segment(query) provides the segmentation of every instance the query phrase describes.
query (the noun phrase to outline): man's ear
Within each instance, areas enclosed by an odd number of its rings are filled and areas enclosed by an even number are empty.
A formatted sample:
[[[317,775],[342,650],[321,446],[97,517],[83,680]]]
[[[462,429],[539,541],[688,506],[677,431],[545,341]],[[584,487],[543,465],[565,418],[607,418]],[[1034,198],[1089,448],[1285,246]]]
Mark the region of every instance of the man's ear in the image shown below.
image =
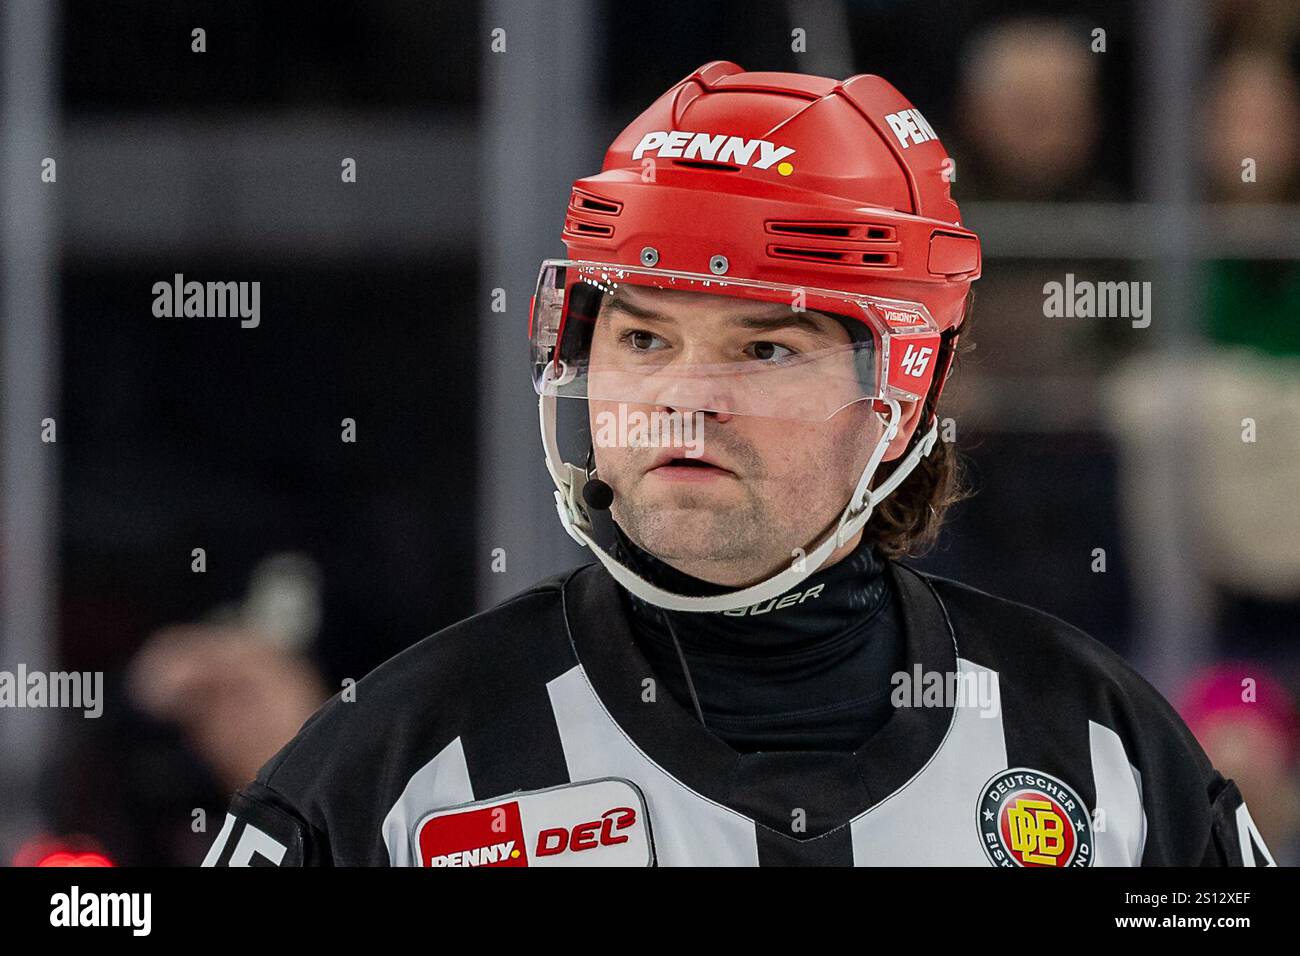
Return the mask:
[[[890,443],[882,461],[893,461],[899,457],[905,452],[920,421],[924,405],[921,400],[900,403],[901,422],[898,433]]]

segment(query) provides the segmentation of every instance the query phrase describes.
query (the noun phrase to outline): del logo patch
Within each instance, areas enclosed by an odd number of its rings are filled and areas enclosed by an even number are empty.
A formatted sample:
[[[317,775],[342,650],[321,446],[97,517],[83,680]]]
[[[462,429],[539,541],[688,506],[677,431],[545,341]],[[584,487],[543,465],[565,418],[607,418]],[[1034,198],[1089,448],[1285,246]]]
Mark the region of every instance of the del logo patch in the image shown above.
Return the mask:
[[[654,860],[644,800],[638,787],[622,778],[605,778],[517,794],[435,811],[421,818],[413,833],[416,855],[424,867],[650,866]]]
[[[1013,768],[995,775],[982,788],[978,806],[978,830],[983,848],[993,865],[1004,867],[1090,867],[1093,857],[1093,838],[1090,813],[1074,789],[1053,776],[1027,768]]]

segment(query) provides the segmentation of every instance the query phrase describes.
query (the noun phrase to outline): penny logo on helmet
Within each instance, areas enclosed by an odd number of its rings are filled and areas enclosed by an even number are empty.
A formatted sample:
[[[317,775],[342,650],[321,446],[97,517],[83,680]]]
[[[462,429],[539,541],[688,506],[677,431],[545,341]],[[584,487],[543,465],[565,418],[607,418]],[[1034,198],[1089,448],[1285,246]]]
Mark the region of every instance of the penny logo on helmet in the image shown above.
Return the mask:
[[[794,154],[796,149],[786,146],[778,146],[770,141],[702,132],[694,133],[687,131],[652,131],[644,134],[632,154],[632,159],[638,160],[649,153],[665,158],[695,159],[755,168],[764,170]]]

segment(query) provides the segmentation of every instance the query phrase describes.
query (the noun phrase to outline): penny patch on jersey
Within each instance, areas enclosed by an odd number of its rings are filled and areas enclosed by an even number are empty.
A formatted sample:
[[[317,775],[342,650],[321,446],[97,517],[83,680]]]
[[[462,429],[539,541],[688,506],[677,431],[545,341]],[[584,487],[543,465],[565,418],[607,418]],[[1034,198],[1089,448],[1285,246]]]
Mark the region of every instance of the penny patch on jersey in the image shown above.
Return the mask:
[[[1093,857],[1093,839],[1090,815],[1082,800],[1072,788],[1051,775],[1028,768],[1012,768],[997,774],[982,787],[978,807],[978,830],[985,853],[996,867],[1090,867]]]
[[[423,816],[414,828],[413,840],[420,865],[430,867],[647,866],[653,864],[653,852],[643,796],[634,784],[622,778],[602,778],[437,810]]]

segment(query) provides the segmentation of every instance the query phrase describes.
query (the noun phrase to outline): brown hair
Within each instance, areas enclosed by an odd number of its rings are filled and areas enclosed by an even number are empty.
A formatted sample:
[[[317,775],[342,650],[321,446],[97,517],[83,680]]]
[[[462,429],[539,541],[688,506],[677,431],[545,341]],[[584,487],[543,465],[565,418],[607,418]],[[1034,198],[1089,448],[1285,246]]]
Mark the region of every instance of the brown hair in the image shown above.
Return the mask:
[[[939,534],[946,511],[953,505],[973,495],[956,446],[943,440],[941,435],[929,455],[922,458],[898,487],[875,508],[864,533],[875,541],[877,550],[885,557],[892,558],[923,555],[933,546]],[[967,296],[961,321],[955,330],[961,334],[957,356],[974,348],[969,341],[969,322],[973,309],[973,292]],[[935,396],[943,384],[937,377],[926,400],[914,442],[937,409]],[[880,483],[892,473],[903,456],[881,466],[875,483]],[[946,351],[953,348],[953,339],[945,338],[937,368],[941,369],[946,361]]]

